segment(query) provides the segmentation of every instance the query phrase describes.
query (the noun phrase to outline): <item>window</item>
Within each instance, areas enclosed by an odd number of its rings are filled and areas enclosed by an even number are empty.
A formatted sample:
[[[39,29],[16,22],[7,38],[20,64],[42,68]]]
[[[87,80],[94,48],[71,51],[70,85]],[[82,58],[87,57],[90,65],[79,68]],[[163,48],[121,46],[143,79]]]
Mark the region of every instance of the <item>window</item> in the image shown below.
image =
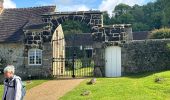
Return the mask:
[[[92,58],[93,56],[93,48],[89,47],[85,48],[85,50],[87,58]]]
[[[29,65],[41,65],[42,63],[42,50],[38,49],[30,49],[28,53],[28,59]]]

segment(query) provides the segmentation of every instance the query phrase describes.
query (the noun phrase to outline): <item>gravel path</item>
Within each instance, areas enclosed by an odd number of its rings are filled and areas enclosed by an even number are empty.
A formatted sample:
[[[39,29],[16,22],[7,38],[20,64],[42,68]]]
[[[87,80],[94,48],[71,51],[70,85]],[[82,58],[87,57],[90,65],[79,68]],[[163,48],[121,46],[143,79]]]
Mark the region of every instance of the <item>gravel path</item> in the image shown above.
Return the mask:
[[[57,100],[61,97],[66,93],[68,92],[74,88],[81,83],[84,79],[70,79],[66,80],[54,80],[46,82],[27,91],[27,93],[25,99],[26,100]]]

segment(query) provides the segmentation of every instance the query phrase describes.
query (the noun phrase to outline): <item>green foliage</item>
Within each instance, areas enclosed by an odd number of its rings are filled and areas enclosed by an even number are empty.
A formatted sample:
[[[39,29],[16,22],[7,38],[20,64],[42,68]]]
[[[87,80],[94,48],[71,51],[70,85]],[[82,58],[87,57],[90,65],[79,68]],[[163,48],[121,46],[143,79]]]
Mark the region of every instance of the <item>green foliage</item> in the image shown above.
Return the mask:
[[[153,30],[150,34],[149,38],[154,39],[161,39],[170,38],[170,29],[166,28],[162,28],[162,29]]]
[[[130,6],[125,4],[121,4],[117,5],[113,11],[113,13],[116,15],[112,17],[109,17],[108,13],[106,11],[103,16],[103,21],[105,25],[118,24],[132,24],[133,30],[134,31],[150,31],[154,29],[159,29],[163,27],[170,27],[170,5],[170,0],[156,0],[155,2],[151,2],[147,4],[142,6],[138,5]],[[91,28],[84,23],[76,21],[71,21],[69,20],[62,24],[64,32],[65,35],[79,33],[89,33]]]
[[[130,6],[125,4],[121,4],[117,5],[113,11],[113,13],[116,15],[112,17],[109,17],[108,13],[106,11],[103,16],[103,21],[105,25],[118,24],[132,24],[133,30],[134,31],[150,31],[154,29],[159,29],[163,27],[170,27],[170,0],[156,0],[155,2],[151,2],[147,4],[142,6],[138,5]],[[84,33],[89,33],[91,28],[84,23],[76,21],[71,21],[69,20],[62,24],[65,36],[69,35],[67,34]]]
[[[155,2],[151,2],[145,5],[141,6],[137,5],[131,6],[125,4],[121,4],[117,5],[113,11],[113,13],[116,15],[110,18],[109,18],[107,14],[104,15],[104,24],[132,24],[133,30],[134,31],[150,31],[154,29],[159,29],[163,27],[170,27],[170,5],[170,0],[156,0]]]
[[[6,60],[1,58],[0,61],[0,68],[4,67],[5,66],[7,61]]]
[[[133,30],[138,31],[144,31],[149,30],[149,26],[147,24],[141,23],[134,23],[132,24]]]
[[[83,33],[89,33],[90,31],[90,27],[86,25],[88,24],[82,22],[69,20],[65,22],[62,24],[62,25],[65,36],[69,35],[70,34]]]
[[[6,65],[7,65],[7,61],[1,58],[0,61],[0,71],[1,73],[0,74],[3,74],[3,70]]]
[[[106,11],[103,15],[103,23],[106,25],[112,24],[110,22],[110,18],[108,13]]]
[[[124,66],[124,72],[127,73],[132,73],[147,72],[160,71],[165,70],[169,70],[170,68],[170,51],[167,46],[170,43],[169,40],[163,40],[155,41],[151,40],[147,40],[145,41],[139,41],[127,43],[123,45],[124,47],[124,51],[126,52],[122,53],[122,55],[126,55],[123,60],[122,66]]]
[[[134,19],[132,15],[129,13],[124,14],[120,15],[117,19],[119,20],[119,24],[129,24],[133,23]]]
[[[60,98],[60,100],[69,100],[70,98],[73,100],[169,100],[170,96],[170,71],[166,71],[168,72],[163,72],[152,74],[154,73],[143,73],[139,75],[131,75],[126,77],[116,78],[98,78],[95,85],[87,85],[87,82],[89,82],[89,79],[83,82],[77,87],[70,92],[65,95],[64,97]],[[81,96],[81,93],[86,90],[91,91],[91,94],[87,96]],[[164,79],[165,80],[160,82],[162,83],[156,83],[154,79],[158,77],[159,77]]]
[[[0,85],[0,98],[2,98],[3,94],[3,85]]]
[[[122,3],[116,6],[114,11],[116,16],[117,17],[121,16],[121,15],[129,13],[130,9],[131,11],[131,6],[130,6]]]

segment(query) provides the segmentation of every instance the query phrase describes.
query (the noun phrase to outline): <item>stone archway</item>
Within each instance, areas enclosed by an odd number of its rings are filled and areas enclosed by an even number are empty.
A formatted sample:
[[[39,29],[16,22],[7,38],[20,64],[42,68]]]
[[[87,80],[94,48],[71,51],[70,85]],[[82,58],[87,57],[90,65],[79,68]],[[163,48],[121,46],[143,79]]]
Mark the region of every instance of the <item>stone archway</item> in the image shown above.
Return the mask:
[[[57,12],[45,14],[42,15],[42,19],[43,23],[41,24],[29,26],[24,28],[25,38],[24,36],[25,47],[25,51],[26,51],[30,48],[36,48],[43,49],[44,51],[44,55],[48,55],[49,56],[45,56],[44,61],[46,64],[43,66],[52,66],[51,59],[53,60],[53,54],[48,52],[53,52],[53,48],[48,46],[51,46],[52,39],[55,32],[59,25],[60,25],[67,20],[73,20],[83,22],[90,26],[91,27],[91,31],[93,38],[94,42],[95,40],[96,45],[94,45],[95,51],[96,53],[99,52],[94,58],[95,60],[94,62],[96,67],[103,67],[104,61],[104,59],[102,55],[103,54],[101,50],[102,50],[104,45],[106,44],[110,45],[120,43],[125,41],[132,40],[132,32],[131,25],[127,24],[115,25],[103,25],[103,12],[97,11],[81,11],[77,12]]]
[[[43,23],[41,24],[29,26],[24,29],[25,35],[25,42],[27,47],[36,47],[41,48],[43,42],[51,42],[52,37],[57,27],[67,20],[73,20],[83,22],[90,26],[91,27],[91,31],[94,41],[100,42],[115,41],[119,41],[117,42],[132,40],[132,32],[131,25],[129,24],[110,25],[103,25],[103,12],[97,11],[81,11],[77,12],[56,12],[44,14],[42,15],[42,19]],[[35,35],[36,33],[36,37],[31,35]]]
[[[96,31],[96,26],[99,30],[99,27],[103,27],[103,12],[97,11],[81,11],[77,12],[56,12],[42,15],[42,17],[43,23],[41,24],[29,26],[24,28],[25,38],[25,42],[26,48],[30,48],[34,47],[38,48],[42,48],[42,44],[45,42],[51,42],[52,37],[57,27],[67,20],[74,20],[82,22],[84,22],[91,27],[91,33],[97,32]]]
[[[103,25],[103,12],[97,11],[80,11],[78,12],[60,12],[47,14],[41,15],[44,17],[42,17],[44,22],[50,24],[51,28],[52,26],[51,32],[52,34],[54,30],[61,24],[67,20],[70,20],[83,22],[90,26],[92,31],[94,27],[102,27]]]

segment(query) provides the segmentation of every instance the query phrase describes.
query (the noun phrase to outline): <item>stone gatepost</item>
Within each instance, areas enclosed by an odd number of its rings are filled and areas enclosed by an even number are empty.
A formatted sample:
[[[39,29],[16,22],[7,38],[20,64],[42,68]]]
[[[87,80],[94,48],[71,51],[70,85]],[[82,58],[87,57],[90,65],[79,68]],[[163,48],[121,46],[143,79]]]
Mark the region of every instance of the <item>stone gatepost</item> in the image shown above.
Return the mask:
[[[106,68],[105,63],[106,62],[105,55],[105,51],[107,47],[112,46],[120,46],[121,48],[121,44],[125,43],[129,41],[132,41],[133,39],[132,33],[132,29],[130,24],[118,24],[114,25],[105,25],[102,27],[97,27],[95,28],[95,32],[93,33],[93,37],[95,41],[94,46],[93,44],[94,52],[94,57],[93,55],[95,65],[94,74],[95,76],[97,73],[97,77],[101,77],[101,75],[98,73],[102,73],[102,77],[103,75],[104,76],[106,71],[105,70],[105,66]]]

